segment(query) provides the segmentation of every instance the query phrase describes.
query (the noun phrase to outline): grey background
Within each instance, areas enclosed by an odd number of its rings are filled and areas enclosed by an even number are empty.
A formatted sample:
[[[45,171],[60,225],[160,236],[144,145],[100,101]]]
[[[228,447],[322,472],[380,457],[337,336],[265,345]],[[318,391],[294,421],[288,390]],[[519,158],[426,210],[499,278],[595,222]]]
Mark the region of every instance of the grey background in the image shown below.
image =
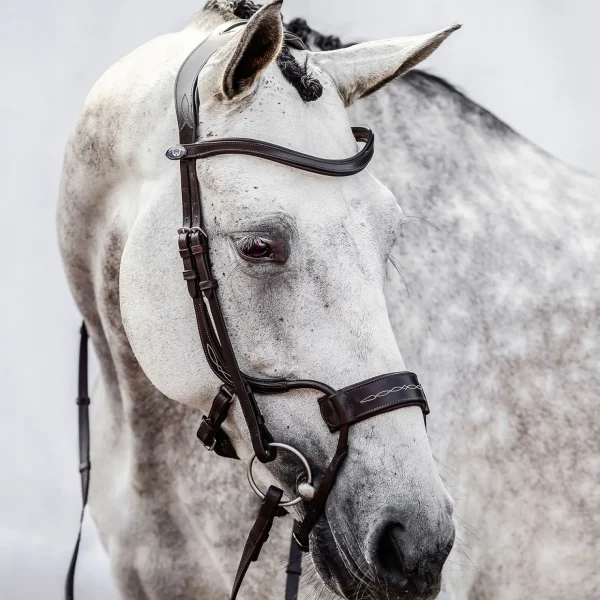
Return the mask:
[[[0,165],[1,349],[0,372],[0,598],[8,600],[41,598],[55,600],[62,596],[63,578],[75,536],[79,507],[75,398],[78,316],[63,277],[56,245],[54,225],[55,204],[64,143],[87,91],[100,74],[118,58],[151,37],[183,27],[204,1],[106,0],[99,2],[76,0],[18,2],[3,0],[0,7],[2,160]],[[340,33],[347,41],[424,33],[458,20],[466,25],[424,65],[429,71],[443,76],[546,150],[581,168],[600,174],[600,78],[598,74],[597,21],[600,11],[594,0],[421,0],[412,2],[395,0],[285,0],[285,17],[304,16],[313,27],[325,33]],[[80,597],[87,600],[116,598],[109,579],[107,561],[88,520],[84,535],[78,581]]]

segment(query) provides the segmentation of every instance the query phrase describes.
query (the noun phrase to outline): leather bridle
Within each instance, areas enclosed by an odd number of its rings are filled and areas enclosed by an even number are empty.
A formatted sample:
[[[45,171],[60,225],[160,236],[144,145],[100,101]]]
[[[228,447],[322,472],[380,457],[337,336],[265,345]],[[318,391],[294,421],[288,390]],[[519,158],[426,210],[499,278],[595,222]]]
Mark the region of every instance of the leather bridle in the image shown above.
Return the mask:
[[[303,502],[305,509],[304,519],[295,525],[294,540],[303,551],[309,551],[309,535],[322,514],[340,468],[348,451],[349,428],[353,424],[381,413],[409,406],[420,406],[424,416],[429,413],[426,397],[415,374],[408,372],[389,373],[354,384],[337,391],[325,383],[309,380],[266,379],[249,376],[240,370],[228,333],[218,296],[218,284],[212,272],[208,235],[203,223],[201,187],[197,177],[196,160],[224,154],[246,154],[324,176],[343,177],[357,174],[368,165],[374,153],[374,136],[368,128],[352,127],[355,139],[365,145],[355,156],[338,160],[324,159],[304,154],[266,142],[247,138],[230,138],[196,142],[198,131],[198,105],[197,82],[201,70],[212,55],[234,37],[248,21],[233,21],[219,27],[194,49],[181,66],[175,82],[175,102],[179,131],[179,144],[168,149],[165,156],[180,164],[183,223],[178,232],[178,248],[184,265],[183,276],[193,302],[200,339],[207,362],[222,384],[207,415],[203,417],[197,435],[204,447],[220,456],[237,459],[237,454],[222,426],[234,401],[239,402],[249,432],[254,453],[247,472],[253,489],[263,497],[263,502],[243,552],[231,595],[234,600],[250,563],[256,560],[276,516],[285,514],[284,507]],[[339,432],[336,450],[316,490],[310,485],[312,477],[307,461],[297,450],[275,442],[260,411],[254,394],[281,394],[296,389],[313,389],[320,393],[319,404],[322,417],[331,432]],[[278,446],[299,455],[307,469],[307,480],[298,486],[299,498],[284,503],[282,489],[272,486],[263,495],[253,482],[251,466],[254,459],[266,464],[276,459]],[[308,49],[298,37],[286,32],[285,43],[296,49]]]

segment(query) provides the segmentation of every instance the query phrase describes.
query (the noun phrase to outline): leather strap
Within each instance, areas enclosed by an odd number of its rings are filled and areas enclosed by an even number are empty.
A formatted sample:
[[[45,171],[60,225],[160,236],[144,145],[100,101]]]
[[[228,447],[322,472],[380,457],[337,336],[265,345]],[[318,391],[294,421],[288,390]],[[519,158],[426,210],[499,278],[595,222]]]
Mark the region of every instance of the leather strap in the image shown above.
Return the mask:
[[[344,388],[331,395],[320,398],[319,402],[322,417],[332,432],[338,430],[340,426],[352,424],[380,413],[389,411],[408,406],[420,406],[424,415],[429,414],[429,409],[425,395],[416,375],[410,372],[397,372],[376,377]]]
[[[91,465],[89,450],[90,439],[89,430],[89,408],[90,400],[88,394],[88,335],[85,323],[82,323],[80,331],[79,363],[78,376],[78,396],[76,401],[78,406],[79,448],[79,469],[81,481],[82,505],[77,536],[65,583],[65,600],[74,600],[74,579],[82,531],[83,521],[88,498]]]
[[[370,129],[363,127],[353,127],[352,131],[357,142],[365,142],[362,150],[352,157],[341,159],[324,159],[305,154],[274,144],[249,138],[226,138],[219,140],[200,141],[195,143],[178,145],[168,149],[166,153],[167,158],[180,161],[185,160],[199,159],[226,154],[243,154],[257,157],[288,166],[317,174],[336,177],[349,176],[359,173],[368,165],[374,154],[374,135]]]
[[[221,427],[227,416],[230,407],[233,401],[233,391],[231,387],[223,385],[214,399],[208,417],[203,417],[199,428],[197,432],[197,436],[207,450],[214,451],[217,455],[228,458],[239,459],[228,437]]]
[[[196,314],[202,314],[198,321],[201,339],[210,365],[218,369],[217,374],[225,383],[231,384],[240,403],[250,434],[253,447],[259,461],[264,463],[273,460],[276,456],[275,448],[269,445],[273,440],[266,426],[251,389],[240,370],[228,333],[218,298],[216,282],[213,277],[207,252],[200,251],[203,247],[208,248],[208,240],[201,229],[189,231],[189,246],[195,265],[198,286],[205,300],[199,297],[194,300]]]
[[[341,425],[339,433],[338,442],[334,456],[325,473],[314,497],[308,505],[307,511],[305,516],[301,523],[297,526],[293,536],[301,549],[305,552],[309,552],[309,535],[317,521],[324,512],[327,500],[335,481],[336,476],[346,457],[348,449],[348,425]]]
[[[294,537],[292,536],[286,572],[286,577],[285,600],[297,600],[298,593],[299,589],[300,579],[302,572],[302,550],[295,541]]]
[[[314,497],[308,505],[305,517],[295,530],[294,537],[302,551],[309,551],[309,535],[317,521],[324,512],[327,500],[348,451],[348,434],[350,425],[378,414],[408,406],[419,406],[425,416],[430,412],[425,395],[416,375],[409,372],[399,372],[379,376],[347,387],[319,399],[322,417],[332,432],[339,430],[338,444],[333,458],[325,473]]]
[[[190,53],[181,66],[177,75],[177,83],[175,87],[175,105],[179,128],[179,135],[181,143],[191,143],[195,141],[197,117],[196,104],[196,82],[200,72],[212,54],[240,32],[239,28],[248,21],[238,20],[227,22],[217,28],[202,40],[194,50]]]
[[[196,88],[198,75],[211,56],[240,32],[240,27],[246,24],[248,20],[237,20],[226,22],[212,32],[189,54],[178,71],[175,89],[175,104],[179,128],[179,135],[181,144],[191,144],[196,141],[197,111],[197,99]],[[290,32],[284,32],[284,39],[286,44],[297,49],[306,50],[306,46],[299,37]]]
[[[183,218],[183,226],[179,232],[179,248],[184,266],[183,276],[187,283],[188,291],[193,299],[199,333],[205,356],[213,371],[223,382],[232,386],[239,401],[249,430],[253,447],[259,461],[268,462],[276,458],[276,450],[270,444],[272,438],[266,427],[252,391],[240,370],[227,331],[216,291],[216,281],[212,275],[208,251],[208,240],[202,228],[201,192],[196,173],[194,160],[180,162]],[[208,36],[187,58],[178,72],[175,88],[175,103],[181,144],[195,141],[197,120],[196,94],[197,76],[212,54],[235,35],[244,21],[225,23]]]
[[[409,372],[399,372],[373,378],[344,388],[319,400],[323,417],[332,431],[340,430],[336,452],[323,478],[315,496],[308,506],[307,513],[301,524],[296,527],[294,538],[299,548],[305,551],[309,551],[309,535],[317,521],[324,512],[327,500],[348,450],[348,430],[350,425],[371,416],[406,406],[419,406],[425,416],[430,412],[425,395],[416,375]],[[290,559],[286,584],[286,597],[293,597],[297,592],[301,568],[293,565],[299,561],[293,557],[296,552],[294,544],[290,551]],[[215,399],[207,421],[220,425],[227,416],[221,407],[230,405],[230,400],[225,404],[222,399],[224,393],[220,392]],[[225,434],[221,431],[215,431],[216,425],[206,429],[214,436]],[[198,435],[206,446],[211,438],[205,435],[201,438],[200,431]]]
[[[274,520],[276,516],[282,516],[287,513],[278,507],[279,503],[283,495],[283,491],[275,486],[270,486],[266,493],[257,518],[251,530],[243,551],[232,589],[231,600],[235,600],[244,577],[251,563],[257,560],[263,545],[268,538]]]

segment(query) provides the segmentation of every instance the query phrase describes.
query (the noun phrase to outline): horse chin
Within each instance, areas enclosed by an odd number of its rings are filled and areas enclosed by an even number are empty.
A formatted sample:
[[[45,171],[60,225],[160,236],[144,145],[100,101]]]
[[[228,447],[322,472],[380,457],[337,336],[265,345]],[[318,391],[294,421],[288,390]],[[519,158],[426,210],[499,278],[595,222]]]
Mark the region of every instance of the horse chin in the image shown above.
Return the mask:
[[[387,598],[383,589],[378,590],[378,585],[360,569],[350,550],[342,548],[336,540],[328,521],[323,517],[315,528],[311,541],[312,558],[317,572],[326,586],[337,595],[350,600],[354,600],[368,591],[371,598]],[[361,562],[366,561],[363,557]]]
[[[349,600],[356,600],[360,598],[367,597],[373,600],[434,600],[439,594],[441,587],[441,580],[418,589],[407,580],[404,585],[390,584],[375,574],[372,568],[368,566],[365,558],[356,559],[348,548],[341,548],[335,538],[327,521],[324,516],[314,530],[311,540],[311,554],[314,566],[324,585],[335,594]],[[360,564],[367,567],[361,569]]]
[[[353,561],[345,565],[345,558],[341,554],[340,549],[336,542],[328,522],[324,516],[316,526],[311,537],[311,555],[316,571],[327,588],[336,594],[350,600],[355,597],[356,580],[359,570],[353,566]]]

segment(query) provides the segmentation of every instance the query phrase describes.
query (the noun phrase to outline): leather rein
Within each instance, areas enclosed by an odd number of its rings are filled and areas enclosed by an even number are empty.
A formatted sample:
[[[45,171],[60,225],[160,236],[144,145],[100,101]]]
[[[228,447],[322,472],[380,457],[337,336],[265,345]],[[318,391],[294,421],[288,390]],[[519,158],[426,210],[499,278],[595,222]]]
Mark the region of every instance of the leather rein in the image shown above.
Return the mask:
[[[252,489],[264,499],[243,551],[231,596],[235,600],[244,576],[251,562],[256,561],[276,517],[286,514],[285,507],[303,503],[305,517],[294,526],[293,540],[303,552],[309,551],[309,534],[325,510],[327,500],[348,451],[349,427],[357,422],[385,412],[408,406],[419,406],[425,417],[429,412],[426,397],[416,375],[409,372],[388,373],[336,390],[325,383],[309,380],[265,379],[249,376],[240,370],[219,302],[217,280],[213,277],[209,248],[209,237],[203,223],[201,187],[197,176],[196,160],[224,154],[245,154],[324,176],[345,177],[359,173],[369,164],[374,152],[374,135],[368,128],[353,126],[352,131],[357,142],[364,143],[364,147],[353,157],[337,160],[318,158],[266,142],[247,138],[229,138],[197,142],[198,122],[197,80],[202,68],[213,54],[238,34],[247,21],[227,22],[215,30],[190,53],[178,72],[175,85],[175,102],[179,131],[179,144],[167,149],[166,156],[180,166],[183,225],[178,231],[178,249],[183,262],[183,276],[193,303],[201,343],[207,363],[222,383],[207,415],[202,418],[197,435],[206,449],[224,457],[238,459],[233,446],[222,426],[234,401],[239,402],[249,431],[254,453],[248,465],[248,478]],[[260,411],[254,394],[281,394],[296,389],[312,389],[321,393],[318,400],[322,417],[331,432],[339,432],[336,450],[316,489],[312,486],[312,473],[308,462],[295,448],[275,442]],[[298,486],[298,498],[286,501],[280,488],[271,485],[265,494],[256,486],[252,474],[252,465],[255,459],[265,464],[276,459],[278,448],[295,454],[303,463],[307,473]],[[87,378],[85,394],[80,391],[80,453],[83,457],[82,488],[85,503],[89,478],[89,455],[85,458],[85,444],[89,444],[87,417]],[[292,542],[286,589],[286,600],[293,600],[297,595],[300,557]],[[73,576],[81,532],[81,528],[67,580],[67,600],[72,600]],[[298,50],[307,50],[303,41],[286,31],[285,44]],[[80,356],[80,383],[82,361]]]

